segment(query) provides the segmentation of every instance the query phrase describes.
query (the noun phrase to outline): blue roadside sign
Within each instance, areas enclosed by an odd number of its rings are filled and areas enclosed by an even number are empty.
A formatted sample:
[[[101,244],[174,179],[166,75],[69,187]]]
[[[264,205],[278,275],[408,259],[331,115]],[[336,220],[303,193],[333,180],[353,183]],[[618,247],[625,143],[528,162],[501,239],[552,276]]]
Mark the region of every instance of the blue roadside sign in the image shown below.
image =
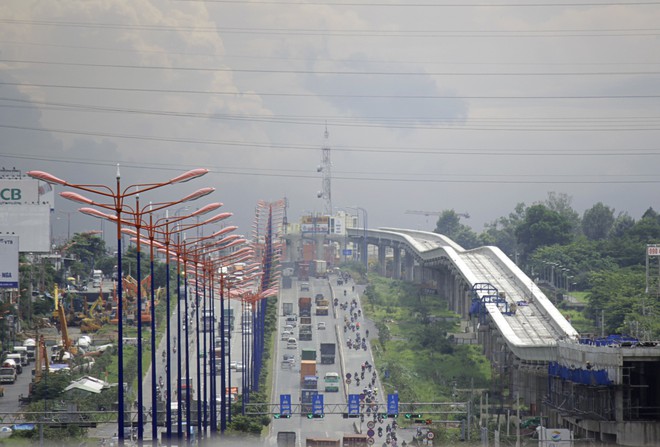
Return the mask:
[[[359,415],[360,413],[360,396],[357,394],[349,394],[348,397],[348,415]]]
[[[399,410],[399,399],[398,394],[388,394],[387,403],[387,415],[390,416],[398,416]]]
[[[351,256],[352,254],[352,249],[344,249],[342,254],[345,256]]]
[[[280,414],[284,416],[285,415],[291,415],[291,395],[289,394],[281,394],[280,397]]]
[[[317,415],[321,415],[321,417],[324,413],[324,403],[323,394],[317,394],[313,397],[312,404],[312,414],[316,416]]]

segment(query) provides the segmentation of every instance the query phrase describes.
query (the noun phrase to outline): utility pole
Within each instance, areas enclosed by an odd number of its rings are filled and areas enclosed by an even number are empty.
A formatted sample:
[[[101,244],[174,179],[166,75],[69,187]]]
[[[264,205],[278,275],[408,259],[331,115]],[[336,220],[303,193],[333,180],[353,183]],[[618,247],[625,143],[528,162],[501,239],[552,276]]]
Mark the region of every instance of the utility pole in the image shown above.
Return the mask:
[[[321,164],[318,166],[317,171],[322,173],[322,189],[317,193],[317,197],[325,200],[325,211],[326,215],[331,216],[333,211],[332,207],[331,186],[331,168],[330,147],[328,142],[329,134],[326,123],[324,135],[324,143],[322,147],[322,151]]]

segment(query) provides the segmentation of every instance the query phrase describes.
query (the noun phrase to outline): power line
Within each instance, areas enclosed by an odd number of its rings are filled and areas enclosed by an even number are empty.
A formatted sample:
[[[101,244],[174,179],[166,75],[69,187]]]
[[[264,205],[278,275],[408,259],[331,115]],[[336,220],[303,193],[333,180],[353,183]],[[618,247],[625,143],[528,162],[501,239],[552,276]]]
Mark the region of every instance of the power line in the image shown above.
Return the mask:
[[[39,65],[51,65],[100,68],[113,68],[146,70],[224,72],[270,74],[297,74],[371,76],[452,76],[572,76],[624,76],[655,75],[660,74],[660,71],[645,71],[607,72],[603,71],[579,72],[574,71],[558,72],[485,72],[481,71],[469,72],[448,71],[442,72],[399,71],[395,72],[377,71],[353,71],[321,70],[286,70],[264,69],[229,68],[215,67],[211,68],[201,67],[142,66],[114,64],[99,64],[71,62],[1,59],[0,62],[11,63],[19,63]]]
[[[535,174],[489,174],[487,179],[484,175],[475,175],[468,177],[461,174],[443,174],[441,179],[439,174],[426,173],[421,176],[430,176],[434,178],[421,178],[419,173],[409,178],[391,178],[380,174],[375,177],[361,177],[342,175],[333,176],[333,178],[340,180],[375,182],[420,183],[519,184],[659,184],[660,179],[639,179],[639,177],[652,177],[656,174],[642,175],[609,175],[577,174],[572,176],[547,174],[543,173]],[[259,176],[282,178],[296,178],[317,181],[318,177],[307,172],[298,174],[294,172],[286,174],[279,169],[275,170],[261,170],[255,172],[249,168],[230,168],[215,166],[208,166],[211,172],[226,175]],[[116,166],[117,160],[95,161],[56,157],[33,156],[7,153],[7,157],[65,163],[74,163],[86,165],[111,166]],[[195,167],[191,165],[183,165],[179,163],[175,165],[160,164],[152,162],[128,162],[120,161],[123,168],[144,169],[148,167],[152,169],[172,171],[179,171],[183,167]],[[586,180],[589,176],[604,178],[601,180],[594,179]],[[580,180],[571,180],[570,177],[576,177]],[[631,176],[633,179],[624,179]]]
[[[532,95],[389,95],[341,94],[306,93],[276,92],[247,92],[204,90],[165,89],[92,86],[15,82],[0,82],[0,85],[6,85],[24,87],[54,88],[87,90],[156,93],[195,94],[234,96],[238,97],[255,96],[288,97],[302,97],[340,98],[363,99],[458,99],[506,100],[521,99],[544,100],[584,100],[591,99],[595,100],[610,99],[655,99],[660,98],[660,94],[634,95],[558,95],[554,96]]]
[[[190,118],[267,123],[322,126],[329,121],[334,125],[343,126],[348,124],[354,126],[368,124],[380,124],[387,126],[397,125],[401,126],[407,123],[412,127],[417,123],[434,124],[463,124],[467,121],[462,117],[444,116],[436,116],[432,118],[420,116],[398,117],[376,116],[351,117],[331,116],[295,115],[283,115],[227,114],[157,110],[83,104],[21,99],[0,97],[0,107],[23,108],[32,108],[38,104],[41,110],[51,110],[71,112],[82,111],[86,112],[132,114],[148,115],[170,117],[183,117]],[[660,116],[630,116],[588,117],[570,116],[556,117],[540,116],[534,117],[524,116],[472,117],[468,121],[473,124],[488,125],[507,125],[511,123],[526,124],[550,124],[606,126],[610,127],[614,124],[624,123],[635,126],[656,124],[660,123]],[[21,104],[25,105],[7,104],[2,104],[1,101]]]
[[[57,133],[110,138],[114,138],[175,143],[198,144],[218,146],[231,146],[289,150],[302,150],[309,151],[318,149],[313,146],[284,143],[265,143],[238,141],[182,138],[120,134],[105,132],[22,126],[0,124],[0,128],[41,132]],[[577,152],[571,149],[541,152],[499,151],[495,152],[490,150],[472,151],[463,149],[441,150],[405,148],[394,149],[374,148],[360,148],[352,146],[351,148],[336,148],[335,151],[350,152],[369,152],[383,154],[410,154],[442,155],[513,156],[517,157],[524,156],[572,156],[649,156],[658,155],[657,149],[641,150],[634,152],[627,150],[620,152],[605,152],[601,151],[587,152]]]
[[[454,65],[505,66],[514,65],[537,66],[638,66],[660,65],[660,61],[656,62],[649,61],[621,62],[599,62],[595,61],[557,62],[546,61],[542,62],[522,62],[518,61],[476,62],[457,61],[403,60],[357,59],[349,58],[322,58],[318,57],[314,59],[319,62],[332,62],[347,63],[356,62],[376,64],[421,64],[450,66]],[[134,54],[156,54],[196,56],[207,57],[221,57],[225,59],[240,59],[255,60],[261,62],[265,60],[286,61],[308,61],[306,57],[261,55],[252,56],[244,54],[225,54],[182,51],[143,49],[137,51],[132,49],[111,47],[56,44],[44,42],[14,41],[0,40],[0,44],[10,45],[37,46],[49,48],[81,49],[97,51],[107,51]]]

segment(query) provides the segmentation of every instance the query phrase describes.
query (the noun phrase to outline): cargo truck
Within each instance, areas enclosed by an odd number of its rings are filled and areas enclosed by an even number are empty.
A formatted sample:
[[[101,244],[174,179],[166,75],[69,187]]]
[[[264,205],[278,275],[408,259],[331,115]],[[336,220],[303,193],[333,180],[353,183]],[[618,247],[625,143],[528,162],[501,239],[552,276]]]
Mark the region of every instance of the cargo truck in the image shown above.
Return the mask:
[[[368,436],[365,434],[344,434],[342,443],[343,447],[368,447]]]
[[[314,375],[309,375],[311,376],[304,376],[302,380],[302,389],[305,390],[318,390],[318,377]]]
[[[296,447],[296,432],[290,431],[285,432],[277,432],[277,447]]]
[[[313,275],[317,278],[326,278],[327,276],[327,262],[324,260],[314,260],[311,264],[311,270]]]
[[[341,441],[337,439],[325,438],[306,438],[306,447],[341,447]]]
[[[335,359],[336,347],[335,343],[321,343],[320,347],[321,357],[321,364],[335,364]]]
[[[306,390],[302,389],[301,392],[301,415],[305,415],[312,412],[313,402],[313,398],[318,394],[318,390]]]
[[[290,276],[286,276],[282,277],[282,288],[284,289],[288,289],[292,288],[292,277]]]
[[[311,341],[312,339],[312,326],[310,325],[301,325],[299,328],[299,340],[304,341]]]
[[[316,350],[312,349],[302,349],[301,354],[301,360],[312,360],[316,361],[317,357],[317,355]]]
[[[311,316],[311,308],[312,304],[311,297],[307,296],[308,297],[300,297],[298,301],[298,315],[301,316]]]
[[[312,316],[301,316],[299,319],[301,325],[310,325],[312,324],[311,317]]]
[[[293,314],[293,303],[291,302],[284,302],[282,303],[283,309],[283,314],[284,316],[288,316]]]
[[[316,369],[317,365],[315,360],[301,360],[300,383],[303,384],[305,377],[310,376],[316,376],[317,372]]]
[[[316,309],[315,314],[318,316],[325,316],[329,315],[329,307],[327,306],[317,306]]]

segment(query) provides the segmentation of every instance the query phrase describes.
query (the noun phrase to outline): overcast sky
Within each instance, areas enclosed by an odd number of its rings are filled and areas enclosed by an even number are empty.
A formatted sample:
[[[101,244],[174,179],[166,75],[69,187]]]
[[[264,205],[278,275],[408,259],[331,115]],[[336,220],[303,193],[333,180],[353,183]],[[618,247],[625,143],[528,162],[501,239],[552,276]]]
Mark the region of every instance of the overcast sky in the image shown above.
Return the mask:
[[[186,170],[206,166],[212,173],[194,182],[165,190],[152,200],[174,200],[199,187],[212,186],[218,190],[202,204],[220,200],[235,216],[232,221],[248,233],[257,201],[288,198],[288,219],[297,220],[302,213],[324,211],[318,168],[327,124],[332,164],[332,205],[337,208],[357,206],[367,209],[370,227],[434,228],[435,216],[407,214],[406,210],[469,212],[467,223],[479,232],[485,224],[511,212],[516,204],[544,201],[550,191],[569,194],[579,214],[599,201],[638,220],[646,208],[658,206],[660,110],[660,1],[558,0],[403,0],[233,0],[183,1],[147,0],[3,0],[0,5],[0,167],[23,170],[44,170],[75,183],[114,183],[115,165],[120,162],[123,185],[168,179]],[[64,222],[77,206],[57,200],[56,236],[66,229]],[[90,217],[72,215],[72,231],[100,225]]]

